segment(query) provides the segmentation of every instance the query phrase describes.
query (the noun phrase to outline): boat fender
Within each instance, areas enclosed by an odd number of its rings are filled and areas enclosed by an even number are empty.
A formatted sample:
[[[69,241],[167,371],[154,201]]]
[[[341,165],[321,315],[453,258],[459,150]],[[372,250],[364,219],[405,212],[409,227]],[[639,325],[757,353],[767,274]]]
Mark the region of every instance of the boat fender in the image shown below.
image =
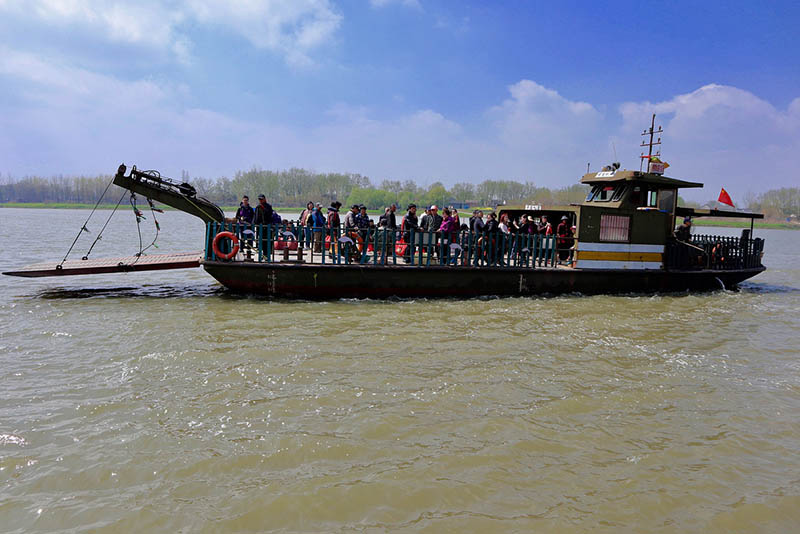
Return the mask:
[[[212,246],[213,251],[216,256],[224,260],[230,260],[239,252],[239,240],[237,236],[231,232],[224,231],[217,234],[213,239]],[[219,243],[223,238],[227,238],[231,239],[233,246],[229,253],[222,253],[219,247]]]

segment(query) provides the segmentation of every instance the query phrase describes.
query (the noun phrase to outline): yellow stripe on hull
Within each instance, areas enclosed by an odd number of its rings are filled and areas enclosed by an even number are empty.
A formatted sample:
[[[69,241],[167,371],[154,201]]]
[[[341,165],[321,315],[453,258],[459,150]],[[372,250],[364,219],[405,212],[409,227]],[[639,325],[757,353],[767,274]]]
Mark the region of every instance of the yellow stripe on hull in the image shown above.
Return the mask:
[[[624,261],[647,262],[663,262],[663,253],[631,252],[590,251],[577,250],[577,257],[578,261],[584,260],[607,261]]]

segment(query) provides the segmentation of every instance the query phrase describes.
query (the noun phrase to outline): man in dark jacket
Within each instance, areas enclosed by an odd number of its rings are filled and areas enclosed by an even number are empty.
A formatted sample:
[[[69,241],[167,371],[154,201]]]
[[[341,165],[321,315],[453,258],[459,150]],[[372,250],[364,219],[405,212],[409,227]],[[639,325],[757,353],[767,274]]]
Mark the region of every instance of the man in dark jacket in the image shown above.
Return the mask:
[[[397,210],[397,205],[394,203],[389,207],[388,218],[388,228],[393,230],[397,228],[395,211]]]
[[[430,213],[429,217],[425,221],[426,225],[424,230],[434,232],[438,231],[444,218],[438,214],[438,208],[436,205],[432,205],[430,209]]]
[[[412,231],[410,230],[418,231],[419,229],[418,219],[416,213],[417,208],[415,204],[410,204],[408,207],[407,212],[402,222],[401,230],[405,233]]]
[[[423,214],[419,220],[419,227],[422,231],[423,230],[428,227],[427,226],[427,222],[430,216],[430,207],[426,207]]]
[[[273,214],[273,208],[266,200],[265,195],[259,193],[258,197],[259,203],[255,210],[254,224],[259,225],[267,225],[272,224]]]
[[[565,214],[561,219],[556,231],[557,237],[557,247],[559,259],[559,263],[565,261],[569,258],[570,248],[572,247],[573,235],[572,229],[568,221],[568,218]]]
[[[410,244],[411,240],[411,231],[415,233],[414,241],[418,241],[417,234],[418,236],[419,226],[416,214],[417,207],[413,203],[408,206],[406,215],[404,216],[401,227],[403,242]],[[406,258],[410,257],[412,247],[408,246],[406,249]]]
[[[483,212],[480,210],[476,210],[475,218],[472,222],[472,231],[477,234],[482,233],[484,230],[485,224],[483,220]]]
[[[675,231],[675,237],[678,241],[687,242],[691,241],[691,219],[688,217],[686,217],[683,222]]]

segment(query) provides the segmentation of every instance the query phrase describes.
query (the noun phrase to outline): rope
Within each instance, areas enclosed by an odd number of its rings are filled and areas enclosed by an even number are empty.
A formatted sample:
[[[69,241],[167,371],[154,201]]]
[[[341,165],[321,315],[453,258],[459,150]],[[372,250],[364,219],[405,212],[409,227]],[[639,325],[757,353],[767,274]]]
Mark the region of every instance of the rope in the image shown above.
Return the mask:
[[[155,226],[156,231],[155,236],[152,242],[148,246],[143,249],[140,254],[143,254],[144,252],[152,247],[159,248],[156,242],[158,238],[160,231],[160,225],[156,217],[155,213],[159,212],[163,213],[163,210],[158,209],[154,206],[153,202],[150,198],[146,198],[149,205]]]
[[[145,218],[144,217],[141,212],[136,205],[136,198],[135,193],[131,192],[129,200],[133,210],[136,218],[138,238],[139,240],[139,252],[135,255],[136,259],[129,265],[135,264],[141,256],[143,252],[143,246],[140,225],[141,220]]]
[[[100,204],[105,195],[110,187],[113,183],[113,177],[112,177],[98,200],[84,223],[75,238],[72,244],[68,250],[64,257],[61,261],[56,267],[57,270],[61,270],[63,265],[83,232],[90,232],[86,226]]]
[[[82,257],[82,260],[88,260],[88,257],[97,242],[102,238],[102,234],[105,229],[121,203],[127,192],[123,192],[122,196],[120,198],[98,234],[96,238],[90,247],[85,256]]]

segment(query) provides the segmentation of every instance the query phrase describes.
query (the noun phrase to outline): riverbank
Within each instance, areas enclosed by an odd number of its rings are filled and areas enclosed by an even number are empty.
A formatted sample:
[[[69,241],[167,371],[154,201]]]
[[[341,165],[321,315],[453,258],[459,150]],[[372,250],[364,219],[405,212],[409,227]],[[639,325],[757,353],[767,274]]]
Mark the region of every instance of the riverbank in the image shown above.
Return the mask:
[[[704,218],[697,218],[693,221],[695,226],[717,227],[746,228],[750,228],[750,222],[746,220],[735,220]],[[755,229],[777,229],[800,230],[800,224],[796,223],[760,221],[759,221],[754,223]]]

